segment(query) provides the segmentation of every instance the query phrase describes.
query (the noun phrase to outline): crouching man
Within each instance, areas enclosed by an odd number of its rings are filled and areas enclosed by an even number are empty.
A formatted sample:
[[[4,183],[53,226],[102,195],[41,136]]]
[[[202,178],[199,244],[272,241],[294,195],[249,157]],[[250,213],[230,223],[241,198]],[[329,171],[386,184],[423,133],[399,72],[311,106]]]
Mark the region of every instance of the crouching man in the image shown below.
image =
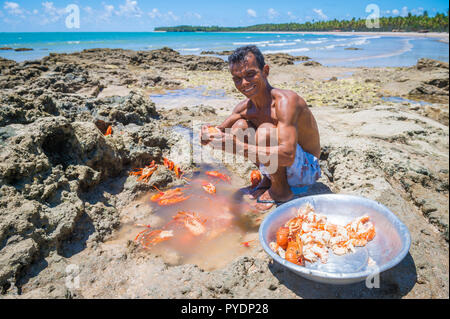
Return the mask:
[[[209,125],[203,125],[201,133],[201,143],[230,152],[242,154],[256,164],[264,176],[259,185],[250,191],[252,197],[256,199],[257,203],[255,207],[261,210],[270,209],[273,205],[288,201],[294,197],[290,187],[299,187],[312,184],[321,176],[318,158],[320,157],[320,140],[317,124],[313,115],[302,98],[293,91],[274,88],[268,83],[269,67],[264,61],[264,57],[256,46],[247,46],[236,49],[228,58],[229,67],[235,86],[246,98],[236,106],[231,115],[215,130],[211,130]]]

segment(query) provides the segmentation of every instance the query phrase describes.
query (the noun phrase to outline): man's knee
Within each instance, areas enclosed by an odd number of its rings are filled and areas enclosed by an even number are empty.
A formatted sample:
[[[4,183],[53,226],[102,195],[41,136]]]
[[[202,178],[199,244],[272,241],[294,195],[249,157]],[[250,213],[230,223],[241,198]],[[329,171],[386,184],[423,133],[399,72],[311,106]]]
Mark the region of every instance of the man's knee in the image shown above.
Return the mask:
[[[260,125],[256,131],[256,141],[258,145],[263,146],[269,147],[270,146],[276,146],[277,142],[278,142],[277,135],[277,129],[275,125],[271,123],[264,123]]]
[[[249,126],[247,120],[243,119],[239,119],[233,124],[231,128],[232,132],[237,130],[238,129],[245,129],[249,128]]]
[[[247,120],[241,119],[237,121],[236,121],[232,127],[231,128],[231,134],[236,135],[237,138],[243,142],[248,143],[254,144],[255,138],[255,132],[254,128],[250,125],[249,124]]]
[[[256,132],[256,142],[258,146],[267,147],[276,146],[278,145],[277,130],[276,126],[270,123],[262,123],[258,128]],[[265,155],[258,152],[258,158],[257,162],[265,166],[267,170],[270,170],[269,174],[273,174],[277,171],[278,167],[278,155],[267,152]]]

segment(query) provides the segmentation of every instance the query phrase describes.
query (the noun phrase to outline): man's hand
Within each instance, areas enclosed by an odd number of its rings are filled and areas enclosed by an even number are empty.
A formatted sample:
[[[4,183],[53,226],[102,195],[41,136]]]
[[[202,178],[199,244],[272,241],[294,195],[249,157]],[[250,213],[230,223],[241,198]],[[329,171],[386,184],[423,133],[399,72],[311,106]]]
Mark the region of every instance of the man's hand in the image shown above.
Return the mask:
[[[218,131],[218,132],[211,135],[211,140],[209,145],[214,149],[217,149],[225,151],[231,153],[235,153],[235,150],[236,136],[232,134],[228,133],[223,133],[222,131]]]
[[[220,129],[210,125],[206,124],[202,126],[200,134],[200,139],[201,145],[206,145],[210,143],[213,139],[215,135],[218,135],[223,134],[221,130]]]

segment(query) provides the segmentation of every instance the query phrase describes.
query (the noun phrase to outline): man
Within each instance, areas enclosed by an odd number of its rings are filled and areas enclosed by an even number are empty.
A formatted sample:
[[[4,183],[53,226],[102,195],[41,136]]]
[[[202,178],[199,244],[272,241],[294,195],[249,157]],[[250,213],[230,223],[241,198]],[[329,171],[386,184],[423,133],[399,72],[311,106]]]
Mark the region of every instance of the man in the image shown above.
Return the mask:
[[[203,145],[210,143],[213,147],[225,149],[227,145],[233,144],[233,153],[241,151],[248,158],[254,161],[259,167],[264,176],[260,183],[251,193],[257,201],[255,207],[261,210],[268,210],[275,204],[286,202],[294,197],[290,187],[299,187],[312,184],[320,177],[320,168],[318,160],[320,153],[320,142],[317,124],[311,112],[302,98],[292,91],[273,88],[268,82],[269,66],[264,62],[264,58],[257,46],[244,46],[236,49],[228,58],[230,71],[236,88],[247,97],[237,105],[230,116],[219,126],[217,132],[208,130],[209,126],[204,124],[201,133],[201,141]],[[257,135],[242,138],[242,130],[255,129]]]

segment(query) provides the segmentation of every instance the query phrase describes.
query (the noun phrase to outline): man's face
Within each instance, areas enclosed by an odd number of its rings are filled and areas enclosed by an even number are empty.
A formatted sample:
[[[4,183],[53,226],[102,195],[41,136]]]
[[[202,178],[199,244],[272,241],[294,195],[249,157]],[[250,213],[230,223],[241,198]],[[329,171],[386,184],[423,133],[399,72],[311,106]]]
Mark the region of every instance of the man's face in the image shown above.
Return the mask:
[[[254,96],[260,92],[265,88],[266,84],[266,79],[269,71],[268,64],[264,66],[263,70],[259,69],[256,59],[253,53],[249,52],[246,56],[243,62],[234,63],[230,65],[230,70],[235,85],[238,90],[247,97],[250,98]]]

